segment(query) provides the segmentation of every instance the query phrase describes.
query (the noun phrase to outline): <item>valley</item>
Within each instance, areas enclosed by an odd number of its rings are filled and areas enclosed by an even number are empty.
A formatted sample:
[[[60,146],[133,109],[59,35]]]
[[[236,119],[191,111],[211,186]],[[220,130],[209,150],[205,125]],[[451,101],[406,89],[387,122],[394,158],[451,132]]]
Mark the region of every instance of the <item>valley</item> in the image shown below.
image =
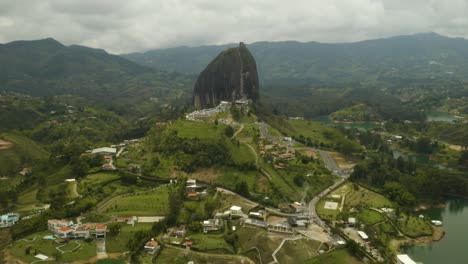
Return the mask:
[[[423,207],[438,207],[448,201],[449,210],[457,205],[451,198],[465,199],[468,195],[468,117],[465,107],[468,90],[465,82],[442,78],[431,81],[424,79],[428,72],[416,64],[409,67],[419,79],[408,87],[396,81],[383,65],[379,76],[351,86],[349,80],[371,73],[359,70],[330,82],[342,65],[331,71],[316,69],[321,75],[320,80],[297,85],[293,82],[310,77],[296,66],[296,80],[289,75],[275,75],[274,67],[266,71],[264,65],[273,58],[264,53],[258,66],[254,60],[263,44],[231,45],[211,61],[197,78],[186,72],[169,72],[151,67],[134,55],[119,56],[85,47],[63,45],[52,39],[0,45],[0,62],[10,60],[14,65],[0,80],[0,198],[2,257],[9,263],[246,263],[396,263],[397,256],[406,252],[416,260],[420,257],[429,263],[431,258],[424,250],[431,245],[454,245],[448,237],[457,232],[446,220],[453,216],[442,210],[419,211]],[[19,54],[27,48],[38,51],[35,63]],[[438,88],[447,86],[454,88],[443,96]],[[278,79],[290,80],[289,85],[271,84]],[[419,35],[415,39],[433,39],[441,36]],[[79,58],[84,70],[79,71],[73,58]],[[433,253],[439,256],[445,252],[434,246]],[[389,42],[409,41],[408,37]],[[362,60],[361,66],[371,62]]]

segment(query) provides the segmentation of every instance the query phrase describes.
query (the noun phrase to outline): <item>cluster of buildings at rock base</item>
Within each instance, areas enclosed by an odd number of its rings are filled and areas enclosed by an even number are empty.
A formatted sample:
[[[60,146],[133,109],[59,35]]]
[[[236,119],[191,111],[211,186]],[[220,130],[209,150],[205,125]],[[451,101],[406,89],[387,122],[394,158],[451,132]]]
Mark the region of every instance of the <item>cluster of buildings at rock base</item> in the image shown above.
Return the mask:
[[[216,114],[228,111],[231,107],[236,107],[234,108],[239,109],[242,111],[247,111],[249,106],[252,102],[252,100],[248,99],[241,99],[233,102],[225,101],[220,101],[219,105],[215,107],[198,110],[196,110],[186,115],[186,119],[188,120],[195,121],[204,120],[211,117],[215,116]]]

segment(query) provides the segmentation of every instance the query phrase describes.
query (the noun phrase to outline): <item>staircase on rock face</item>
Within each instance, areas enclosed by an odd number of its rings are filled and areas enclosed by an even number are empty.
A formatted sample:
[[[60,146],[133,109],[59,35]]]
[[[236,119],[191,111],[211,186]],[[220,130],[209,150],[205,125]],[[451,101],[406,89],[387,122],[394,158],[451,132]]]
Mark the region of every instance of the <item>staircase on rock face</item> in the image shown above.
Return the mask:
[[[255,60],[243,42],[240,42],[237,47],[227,49],[218,54],[200,74],[194,87],[193,96],[193,101],[195,108],[200,109],[209,108],[218,105],[220,101],[252,100],[254,103],[259,97],[259,83]]]
[[[241,53],[241,47],[245,45],[243,44],[245,43],[241,42],[239,44],[238,54],[240,63],[240,98],[242,99],[246,99],[244,91],[244,69],[243,61]]]

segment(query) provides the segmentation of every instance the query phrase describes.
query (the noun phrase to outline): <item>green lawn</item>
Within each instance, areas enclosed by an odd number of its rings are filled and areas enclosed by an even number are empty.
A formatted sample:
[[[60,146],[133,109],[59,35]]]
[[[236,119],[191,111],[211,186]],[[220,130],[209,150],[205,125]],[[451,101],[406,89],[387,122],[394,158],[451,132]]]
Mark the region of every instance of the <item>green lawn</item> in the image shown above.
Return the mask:
[[[337,209],[335,210],[333,209],[328,209],[324,208],[325,203],[328,201],[334,202],[338,202],[338,209],[340,205],[340,203],[338,200],[322,199],[317,203],[316,211],[318,215],[319,215],[321,219],[331,221],[336,220],[337,215],[341,212]]]
[[[20,259],[29,263],[33,261],[38,260],[34,257],[34,253],[43,254],[47,256],[52,257],[57,253],[59,253],[62,261],[68,262],[75,261],[84,261],[96,256],[96,247],[95,242],[87,243],[82,240],[77,240],[78,243],[82,244],[77,250],[73,252],[68,252],[60,255],[59,251],[55,248],[64,244],[59,244],[52,240],[45,240],[42,238],[50,233],[44,232],[36,233],[25,238],[28,241],[22,240],[18,240],[14,242],[11,248],[11,251],[14,256],[20,258]],[[71,242],[63,247],[66,250],[71,249],[77,246],[72,240]],[[26,253],[26,248],[31,247],[30,253],[28,256]]]
[[[428,236],[432,235],[433,231],[431,224],[426,220],[424,219],[419,219],[418,217],[414,216],[410,216],[409,218],[405,215],[403,215],[402,220],[398,220],[397,224],[399,229],[406,235],[413,238],[421,236]]]
[[[314,257],[318,255],[318,249],[321,244],[321,242],[313,240],[307,239],[302,239],[298,240],[290,241],[285,242],[281,249],[276,255],[277,259],[278,259],[279,263],[301,263]]]
[[[372,225],[377,223],[380,222],[384,221],[384,217],[379,213],[373,210],[367,209],[362,209],[357,215],[357,219],[361,222],[368,225]]]
[[[122,223],[119,234],[114,237],[107,237],[106,242],[106,248],[107,252],[114,253],[118,253],[128,251],[127,244],[130,239],[134,236],[134,233],[140,230],[150,230],[152,227],[152,223],[137,224],[134,226]]]
[[[105,212],[112,215],[126,215],[149,216],[159,216],[167,214],[168,210],[168,199],[169,191],[168,187],[163,187],[152,192],[138,195],[130,195],[116,200],[111,204],[107,208]]]
[[[347,264],[362,264],[366,263],[362,261],[351,255],[350,254],[346,249],[336,249],[338,250],[334,250],[329,253],[321,255],[310,260],[304,263],[309,264],[342,264],[340,263]]]

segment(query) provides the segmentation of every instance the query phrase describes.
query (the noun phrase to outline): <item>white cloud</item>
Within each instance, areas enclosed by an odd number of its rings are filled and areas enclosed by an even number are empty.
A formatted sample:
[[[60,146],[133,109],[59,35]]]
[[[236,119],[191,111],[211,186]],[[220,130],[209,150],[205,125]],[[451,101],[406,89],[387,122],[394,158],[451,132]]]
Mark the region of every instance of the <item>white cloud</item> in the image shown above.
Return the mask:
[[[355,41],[372,38],[432,31],[451,36],[468,37],[468,2],[464,0],[332,0],[294,0],[286,1],[264,0],[243,0],[231,1],[209,0],[65,0],[0,0],[0,43],[21,39],[35,39],[52,37],[66,44],[79,44],[105,49],[114,53],[138,51],[156,48],[186,45],[217,44],[243,41],[247,42],[289,40],[331,42]]]

